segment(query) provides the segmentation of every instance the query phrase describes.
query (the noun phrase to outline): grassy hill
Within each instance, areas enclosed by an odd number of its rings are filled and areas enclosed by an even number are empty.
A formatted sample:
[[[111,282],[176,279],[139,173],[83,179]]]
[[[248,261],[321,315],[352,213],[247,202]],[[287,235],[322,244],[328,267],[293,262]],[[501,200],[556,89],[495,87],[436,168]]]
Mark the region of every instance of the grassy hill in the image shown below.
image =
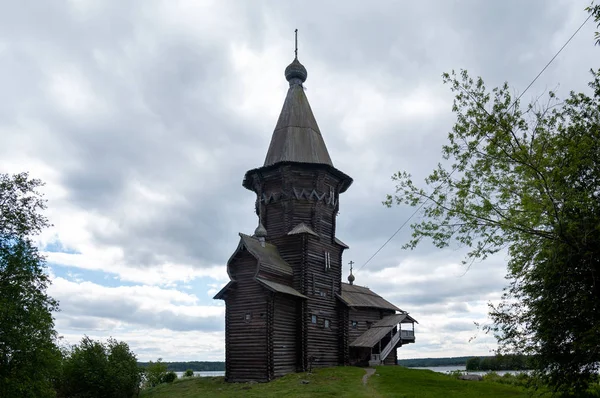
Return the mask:
[[[141,398],[245,397],[267,398],[272,397],[382,397],[418,397],[422,398],[447,397],[475,398],[484,397],[529,397],[528,393],[521,387],[488,381],[462,381],[447,375],[427,370],[417,370],[396,366],[394,367],[376,367],[376,374],[370,377],[366,385],[363,385],[362,380],[365,370],[357,367],[341,367],[318,369],[311,374],[303,373],[291,374],[268,383],[225,383],[223,377],[198,377],[178,380],[171,384],[164,384],[142,392]]]

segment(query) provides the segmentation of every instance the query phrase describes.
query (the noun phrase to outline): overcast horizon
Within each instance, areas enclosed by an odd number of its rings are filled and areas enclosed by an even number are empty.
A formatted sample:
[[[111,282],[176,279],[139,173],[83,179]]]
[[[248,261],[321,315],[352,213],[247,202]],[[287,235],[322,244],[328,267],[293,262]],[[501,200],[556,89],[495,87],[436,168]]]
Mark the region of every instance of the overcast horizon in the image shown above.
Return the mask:
[[[367,265],[363,265],[415,210],[407,206],[383,207],[386,194],[396,191],[391,176],[398,171],[408,171],[421,183],[441,159],[441,149],[455,120],[450,88],[442,83],[442,73],[466,68],[472,76],[481,76],[490,90],[506,81],[518,96],[584,21],[589,0],[518,1],[380,2],[378,8],[359,1],[336,2],[214,1],[112,1],[70,0],[59,3],[3,1],[0,25],[0,173],[28,172],[43,181],[51,227],[38,237],[40,250],[45,254],[52,283],[47,293],[61,302],[55,327],[66,343],[76,344],[85,335],[98,339],[112,337],[127,342],[140,361],[224,361],[224,303],[211,297],[227,283],[226,263],[239,241],[238,232],[251,234],[257,225],[253,193],[240,185],[246,171],[262,165],[288,86],[282,71],[294,58],[294,29],[299,29],[299,59],[307,70],[306,93],[335,167],[355,179],[351,187],[341,197],[336,236],[351,248],[344,253],[343,282],[348,274],[348,262],[353,260],[357,285],[367,286],[417,319],[416,342],[398,349],[398,359],[493,354],[495,339],[477,330],[475,323],[487,323],[487,302],[498,302],[505,285],[506,255],[502,253],[467,268],[461,264],[465,250],[454,246],[442,251],[425,242],[412,252],[400,249],[411,235],[407,224]],[[598,65],[600,49],[594,46],[594,22],[589,21],[521,99],[524,105],[551,89],[564,99],[571,90],[588,92],[589,69]]]

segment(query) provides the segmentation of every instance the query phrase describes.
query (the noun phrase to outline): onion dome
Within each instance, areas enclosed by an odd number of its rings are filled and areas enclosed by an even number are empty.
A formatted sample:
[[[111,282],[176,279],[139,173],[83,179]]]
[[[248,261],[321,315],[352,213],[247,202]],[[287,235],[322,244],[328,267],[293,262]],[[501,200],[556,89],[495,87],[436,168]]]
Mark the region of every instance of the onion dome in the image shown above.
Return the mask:
[[[355,280],[355,276],[352,274],[350,274],[347,279],[348,279],[350,285],[353,285],[353,283]]]
[[[259,222],[259,224],[255,230],[254,235],[257,238],[266,238],[267,236],[267,231],[265,227],[263,226],[261,222]]]
[[[307,77],[307,71],[305,67],[299,62],[296,57],[292,62],[292,63],[287,66],[284,73],[287,81],[291,84],[301,84],[306,81]]]

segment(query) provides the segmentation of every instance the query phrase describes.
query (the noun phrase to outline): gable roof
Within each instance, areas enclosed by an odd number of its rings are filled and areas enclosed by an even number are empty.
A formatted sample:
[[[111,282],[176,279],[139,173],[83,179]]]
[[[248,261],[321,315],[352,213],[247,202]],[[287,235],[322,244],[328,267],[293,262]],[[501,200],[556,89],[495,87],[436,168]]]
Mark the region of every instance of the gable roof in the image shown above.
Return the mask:
[[[259,261],[259,271],[262,270],[273,273],[283,275],[293,276],[293,271],[290,265],[280,256],[276,246],[270,243],[264,242],[264,248],[262,243],[256,238],[240,233],[239,235],[241,239],[240,245],[230,260],[231,261],[242,245]]]
[[[341,294],[338,296],[344,304],[350,307],[359,308],[373,308],[386,309],[403,312],[402,310],[375,293],[366,287],[355,285],[351,285],[346,283],[342,283]]]
[[[276,246],[266,242],[261,242],[258,238],[240,233],[240,242],[236,250],[230,258],[228,262],[228,271],[231,281],[214,296],[214,299],[224,299],[227,291],[234,288],[237,282],[229,272],[229,266],[239,252],[245,248],[257,261],[257,268],[252,279],[254,280],[269,290],[302,298],[307,298],[290,286],[269,280],[269,277],[276,276],[291,280],[293,276],[293,271],[291,267],[280,255]]]

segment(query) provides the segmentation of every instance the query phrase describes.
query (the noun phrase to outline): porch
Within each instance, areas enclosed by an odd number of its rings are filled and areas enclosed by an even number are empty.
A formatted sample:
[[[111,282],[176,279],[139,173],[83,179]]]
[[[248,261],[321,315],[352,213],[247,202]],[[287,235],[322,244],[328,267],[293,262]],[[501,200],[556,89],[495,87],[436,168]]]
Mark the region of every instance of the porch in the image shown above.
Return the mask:
[[[394,350],[402,345],[415,342],[414,326],[415,320],[406,313],[386,316],[382,319],[371,326],[371,328],[349,344],[351,355],[359,362],[368,362],[369,366],[375,366],[384,364],[386,360]]]

